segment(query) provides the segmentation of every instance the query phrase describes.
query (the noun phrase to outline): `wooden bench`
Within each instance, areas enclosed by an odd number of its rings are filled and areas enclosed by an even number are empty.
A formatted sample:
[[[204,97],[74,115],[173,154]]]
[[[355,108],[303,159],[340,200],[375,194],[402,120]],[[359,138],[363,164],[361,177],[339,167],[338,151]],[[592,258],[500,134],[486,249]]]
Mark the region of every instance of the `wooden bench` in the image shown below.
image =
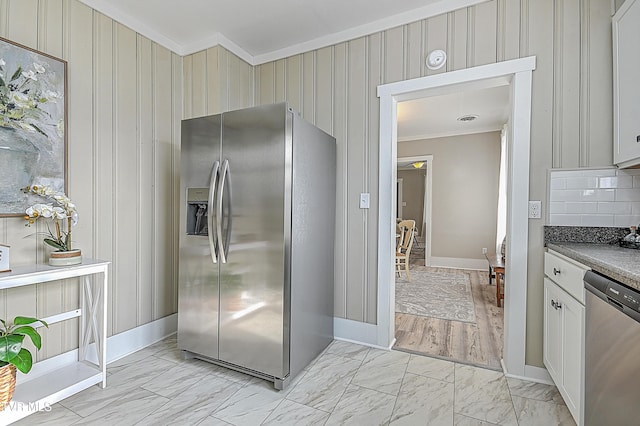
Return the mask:
[[[504,282],[505,264],[501,256],[494,253],[486,253],[485,256],[489,264],[489,284],[491,284],[491,280],[494,273],[495,274],[496,282],[496,292],[497,306],[501,307],[502,303],[501,302],[504,298],[504,294],[501,288],[501,276]]]

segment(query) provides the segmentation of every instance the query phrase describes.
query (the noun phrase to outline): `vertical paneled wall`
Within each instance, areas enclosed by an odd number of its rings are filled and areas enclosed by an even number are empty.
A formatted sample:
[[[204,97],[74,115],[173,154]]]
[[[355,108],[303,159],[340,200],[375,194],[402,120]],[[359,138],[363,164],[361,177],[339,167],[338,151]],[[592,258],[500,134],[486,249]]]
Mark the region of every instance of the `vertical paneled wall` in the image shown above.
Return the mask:
[[[219,45],[200,52],[183,57],[184,75],[183,84],[184,88],[183,93],[184,119],[191,118],[252,106],[254,101],[253,78],[254,68]]]
[[[336,269],[336,316],[375,324],[377,301],[377,186],[379,106],[375,88],[381,84],[533,55],[538,58],[533,80],[530,199],[546,200],[546,170],[551,167],[607,166],[611,164],[611,1],[604,0],[495,0],[328,47],[253,67],[219,46],[181,58],[74,0],[0,0],[0,35],[69,60],[69,194],[80,207],[81,220],[76,231],[77,244],[87,255],[113,260],[109,307],[111,335],[175,312],[175,290],[179,145],[179,120],[252,105],[288,101],[304,118],[338,138],[338,163]],[[0,315],[49,315],[77,304],[77,290],[74,282],[62,282],[0,294]],[[542,221],[530,221],[527,323],[527,363],[541,366],[542,306]],[[0,219],[0,240],[12,245],[13,263],[45,262],[42,244],[34,237],[22,238],[34,230],[23,227],[20,219]],[[48,355],[74,346],[77,333],[73,325],[53,327],[48,333]],[[446,68],[431,72],[423,65],[426,53],[441,47],[449,56]],[[371,192],[371,210],[358,209],[358,197],[360,192]]]
[[[75,0],[0,0],[0,36],[64,59],[68,62],[68,194],[78,206],[80,221],[74,231],[75,246],[82,249],[83,255],[112,261],[109,290],[109,335],[116,334],[176,312],[177,300],[177,211],[179,164],[179,123],[182,116],[182,58]],[[28,314],[43,317],[78,307],[78,283],[72,280],[0,292],[0,317]],[[0,241],[11,245],[11,264],[16,265],[48,261],[41,237],[30,236],[36,229],[25,228],[21,218],[1,218],[0,223]],[[41,359],[74,348],[77,343],[77,323],[53,325],[46,333]]]
[[[382,84],[533,55],[537,56],[537,68],[533,76],[533,95],[530,199],[546,200],[546,171],[552,167],[582,167],[612,165],[612,123],[610,2],[603,0],[493,0],[481,4],[317,50],[257,66],[255,70],[256,105],[286,100],[301,111],[304,118],[336,137],[338,145],[338,168],[335,314],[340,317],[372,323],[376,323],[377,289],[377,157],[379,118],[376,87]],[[527,363],[542,366],[542,221],[530,221],[527,323]],[[431,72],[424,65],[425,54],[434,49],[445,49],[448,56],[446,68]],[[359,210],[358,197],[361,192],[371,192],[371,210]]]

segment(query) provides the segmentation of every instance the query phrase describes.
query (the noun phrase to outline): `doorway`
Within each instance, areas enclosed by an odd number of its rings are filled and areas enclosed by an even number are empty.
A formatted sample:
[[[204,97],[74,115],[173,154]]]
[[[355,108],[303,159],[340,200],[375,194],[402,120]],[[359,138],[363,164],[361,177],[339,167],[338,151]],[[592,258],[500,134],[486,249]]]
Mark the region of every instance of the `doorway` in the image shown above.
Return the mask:
[[[397,158],[397,168],[402,168],[403,166],[410,165],[415,168],[416,163],[421,166],[417,168],[426,170],[424,182],[424,202],[422,208],[422,217],[415,221],[420,224],[419,228],[421,234],[420,238],[424,249],[424,265],[429,266],[431,257],[432,207],[432,192],[433,170],[433,162],[434,160],[432,155],[417,155],[419,156],[401,157]],[[403,211],[398,207],[398,213]],[[398,196],[398,201],[402,196]],[[400,186],[396,189],[400,190]]]
[[[396,328],[394,349],[473,365],[501,371],[503,339],[503,309],[496,301],[495,281],[490,284],[486,259],[482,251],[495,252],[497,228],[500,163],[500,130],[508,118],[509,104],[508,92],[506,86],[486,90],[465,92],[464,109],[472,111],[480,117],[473,123],[464,123],[465,134],[458,134],[455,123],[458,112],[457,102],[449,108],[449,114],[442,111],[451,103],[441,96],[402,104],[398,127],[398,176],[406,177],[407,189],[404,199],[419,198],[417,184],[411,185],[410,175],[425,170],[408,168],[404,156],[422,153],[432,153],[438,166],[433,168],[433,210],[430,221],[432,232],[429,241],[433,255],[428,262],[419,262],[424,252],[417,250],[418,238],[408,247],[410,254],[410,274],[398,273],[395,278],[395,313]],[[429,137],[428,130],[438,128],[431,122],[440,114],[447,116],[440,121],[452,122],[452,130],[445,136]],[[423,132],[415,133],[406,130],[416,126],[406,122],[415,115],[406,110],[417,104],[423,106],[420,110],[421,123],[425,125]],[[413,219],[408,208],[404,219]],[[439,109],[438,114],[430,115],[433,109]],[[499,112],[491,115],[491,109]]]
[[[530,377],[525,362],[528,224],[529,153],[530,140],[532,72],[535,68],[535,57],[528,57],[379,86],[378,93],[380,98],[379,205],[378,275],[378,320],[376,328],[377,341],[380,346],[392,347],[395,333],[395,274],[393,265],[395,226],[393,218],[395,214],[395,201],[397,142],[397,102],[472,88],[491,87],[509,85],[511,99],[508,170],[507,241],[506,255],[507,259],[505,278],[509,284],[505,289],[505,341],[503,355],[503,371],[510,376]]]

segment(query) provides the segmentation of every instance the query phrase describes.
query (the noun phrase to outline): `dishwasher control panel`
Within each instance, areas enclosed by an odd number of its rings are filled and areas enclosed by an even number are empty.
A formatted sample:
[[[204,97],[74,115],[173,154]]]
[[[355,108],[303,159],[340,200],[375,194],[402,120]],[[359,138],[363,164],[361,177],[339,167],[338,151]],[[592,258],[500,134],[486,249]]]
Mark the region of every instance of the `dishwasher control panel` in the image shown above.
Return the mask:
[[[623,305],[628,308],[636,312],[640,312],[640,291],[632,289],[620,283],[613,281],[609,278],[595,272],[590,271],[585,274],[584,280],[598,290],[605,294],[608,299],[615,304]]]

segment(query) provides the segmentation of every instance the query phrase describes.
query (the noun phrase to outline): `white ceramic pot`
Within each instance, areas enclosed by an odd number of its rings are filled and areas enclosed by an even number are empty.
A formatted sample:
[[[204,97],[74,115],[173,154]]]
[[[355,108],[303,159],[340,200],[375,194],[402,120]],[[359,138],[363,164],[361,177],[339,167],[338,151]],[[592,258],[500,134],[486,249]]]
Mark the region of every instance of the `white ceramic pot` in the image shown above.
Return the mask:
[[[82,263],[81,249],[75,249],[68,251],[57,251],[50,253],[49,262],[50,266],[65,266],[74,265]]]

